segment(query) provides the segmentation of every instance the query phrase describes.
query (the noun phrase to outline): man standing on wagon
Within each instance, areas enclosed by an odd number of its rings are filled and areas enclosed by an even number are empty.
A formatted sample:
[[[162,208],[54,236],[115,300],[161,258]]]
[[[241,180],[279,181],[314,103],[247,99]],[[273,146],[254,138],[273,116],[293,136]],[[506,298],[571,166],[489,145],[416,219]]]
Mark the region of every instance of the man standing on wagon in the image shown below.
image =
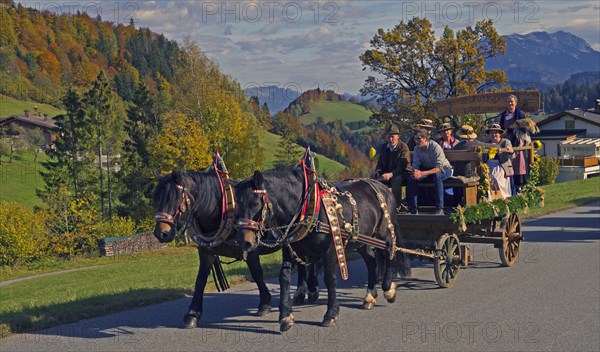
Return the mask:
[[[378,154],[379,156],[376,170],[371,174],[371,178],[376,179],[391,187],[395,198],[397,207],[401,206],[402,196],[402,184],[407,181],[411,172],[410,157],[410,152],[407,145],[400,140],[400,133],[399,128],[395,125],[391,125],[386,132],[388,142],[381,145]]]
[[[420,127],[414,137],[416,145],[413,155],[412,164],[413,173],[409,179],[407,189],[407,199],[409,206],[409,212],[413,214],[418,214],[418,183],[425,182],[433,182],[434,186],[434,197],[436,209],[434,215],[444,215],[444,187],[443,182],[452,175],[452,168],[449,162],[446,158],[441,146],[437,143],[430,139],[430,134],[428,130]]]

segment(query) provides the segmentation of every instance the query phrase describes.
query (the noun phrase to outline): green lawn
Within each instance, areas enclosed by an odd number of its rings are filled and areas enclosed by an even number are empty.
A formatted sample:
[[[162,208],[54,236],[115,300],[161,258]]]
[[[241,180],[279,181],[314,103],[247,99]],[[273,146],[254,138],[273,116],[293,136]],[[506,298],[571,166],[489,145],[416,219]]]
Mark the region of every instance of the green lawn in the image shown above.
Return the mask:
[[[575,207],[594,201],[600,200],[600,177],[593,177],[586,180],[582,180],[555,184],[540,187],[545,190],[545,196],[544,207],[538,207],[530,209],[529,213],[524,216],[528,218],[536,217]]]
[[[310,113],[300,116],[300,121],[306,125],[315,122],[318,117],[322,117],[325,122],[330,122],[338,120],[342,120],[344,123],[358,121],[368,121],[370,117],[373,113],[361,105],[345,101],[338,101],[334,102],[328,101],[320,101],[315,104]]]
[[[261,139],[260,144],[264,151],[264,156],[265,156],[262,167],[264,170],[272,168],[275,161],[276,160],[275,155],[277,149],[277,145],[281,137],[275,134],[264,131]],[[324,156],[317,154],[317,157],[319,161],[318,172],[320,174],[326,173],[328,175],[337,175],[347,167]],[[303,152],[305,149],[299,145],[297,149],[299,153]]]
[[[100,258],[101,266],[78,271],[17,282],[0,288],[0,338],[16,333],[79,321],[79,320],[184,297],[193,293],[193,288],[198,268],[198,257],[195,248],[168,248],[160,251],[120,257]],[[247,280],[250,276],[244,262],[238,262],[224,266],[230,285],[238,284]],[[260,258],[267,277],[276,276],[281,260],[279,252]],[[215,292],[214,282],[209,278],[206,292]]]
[[[0,200],[7,201],[14,201],[31,207],[36,206],[40,206],[44,203],[35,194],[36,188],[40,188],[45,184],[39,172],[41,167],[40,162],[46,160],[46,154],[40,152],[36,163],[34,165],[34,154],[25,152],[19,152],[14,155],[13,163],[9,163],[9,157],[6,155],[1,155],[2,163],[0,166]]]
[[[48,114],[49,117],[53,117],[60,114],[64,113],[64,111],[48,104],[38,103],[31,101],[21,101],[11,97],[0,94],[0,118],[8,117],[13,115],[17,115],[24,114],[24,110],[29,110],[31,114],[35,112],[34,106],[37,105],[38,109],[38,113],[43,114]]]

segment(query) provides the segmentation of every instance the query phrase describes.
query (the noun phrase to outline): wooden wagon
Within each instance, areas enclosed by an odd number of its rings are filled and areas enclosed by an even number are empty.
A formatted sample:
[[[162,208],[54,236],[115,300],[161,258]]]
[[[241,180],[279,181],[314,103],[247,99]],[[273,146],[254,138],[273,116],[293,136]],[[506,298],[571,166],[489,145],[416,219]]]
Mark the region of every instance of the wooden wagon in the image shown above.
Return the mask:
[[[442,287],[451,287],[457,279],[461,266],[468,263],[469,254],[468,247],[462,243],[474,243],[493,244],[499,251],[500,259],[503,265],[509,267],[515,264],[518,258],[523,238],[519,214],[515,211],[502,217],[481,220],[479,224],[468,224],[466,230],[450,220],[450,216],[430,215],[426,213],[433,213],[434,207],[419,207],[419,215],[400,213],[396,214],[403,240],[398,251],[432,259],[436,281]],[[477,188],[479,184],[478,180],[453,178],[445,181],[444,186],[450,188],[462,188],[464,196],[460,200],[460,206],[466,207],[478,204],[482,200],[478,196]],[[445,151],[446,156],[449,161],[469,161],[478,167],[482,162],[482,151],[469,152],[463,151]],[[533,163],[534,146],[514,147],[515,150],[527,150]],[[422,184],[421,187],[432,187],[434,184]],[[493,197],[499,196],[492,192]]]

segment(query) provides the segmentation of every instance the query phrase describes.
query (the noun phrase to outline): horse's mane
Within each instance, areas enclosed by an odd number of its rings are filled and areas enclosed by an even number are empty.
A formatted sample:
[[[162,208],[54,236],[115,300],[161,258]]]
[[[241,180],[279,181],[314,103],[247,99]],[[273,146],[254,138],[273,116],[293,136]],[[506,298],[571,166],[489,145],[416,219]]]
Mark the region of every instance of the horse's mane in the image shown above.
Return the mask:
[[[199,172],[193,171],[179,173],[182,175],[181,184],[189,190],[194,188],[197,189],[189,194],[194,198],[194,208],[197,209],[200,204],[204,210],[213,210],[221,212],[220,194],[221,190],[219,182],[214,171]],[[153,200],[154,204],[174,204],[179,193],[176,187],[173,173],[161,178],[153,196]],[[195,187],[191,184],[192,182],[195,183]]]
[[[302,169],[296,165],[295,166],[281,165],[277,165],[272,169],[268,170],[263,173],[265,179],[271,181],[275,179],[285,180],[290,181],[294,181],[301,180],[302,176]]]

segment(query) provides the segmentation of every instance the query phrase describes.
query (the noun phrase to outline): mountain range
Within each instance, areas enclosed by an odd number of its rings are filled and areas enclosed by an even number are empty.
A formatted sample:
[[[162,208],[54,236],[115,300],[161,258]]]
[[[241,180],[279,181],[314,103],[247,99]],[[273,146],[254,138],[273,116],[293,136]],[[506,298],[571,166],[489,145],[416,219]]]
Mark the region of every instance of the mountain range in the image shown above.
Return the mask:
[[[544,90],[569,79],[572,75],[584,72],[600,72],[600,52],[593,49],[584,39],[565,31],[559,31],[554,33],[542,32],[534,32],[526,34],[514,34],[503,36],[506,40],[506,54],[490,60],[486,63],[486,69],[501,69],[506,71],[510,86],[517,89],[535,89]],[[283,110],[302,93],[273,86],[267,87],[257,87],[245,90],[248,96],[257,95],[261,104],[266,102],[272,114]],[[344,92],[343,96],[348,100],[352,97],[360,101],[368,98]]]
[[[542,32],[534,32],[526,34],[513,34],[505,36],[506,42],[506,54],[487,61],[485,69],[501,69],[505,71],[512,86],[520,86],[529,85],[537,88],[562,83],[573,74],[589,71],[600,71],[600,52],[595,50],[583,39],[568,32],[560,31],[554,33]]]

